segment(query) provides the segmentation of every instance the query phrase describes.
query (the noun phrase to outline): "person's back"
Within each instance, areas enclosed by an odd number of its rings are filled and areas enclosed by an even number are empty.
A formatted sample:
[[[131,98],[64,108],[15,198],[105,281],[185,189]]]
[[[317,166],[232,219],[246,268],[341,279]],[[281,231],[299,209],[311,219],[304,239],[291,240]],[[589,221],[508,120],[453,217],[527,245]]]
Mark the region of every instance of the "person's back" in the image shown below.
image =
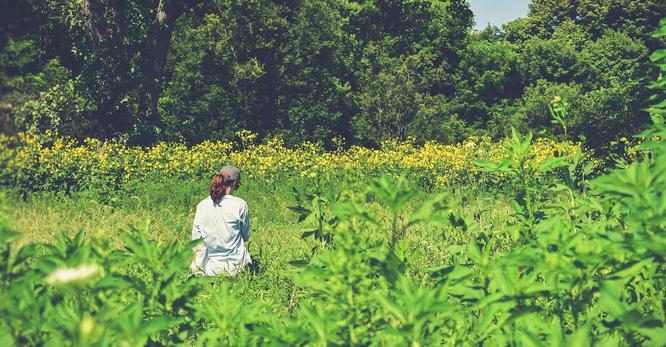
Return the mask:
[[[192,264],[192,271],[200,271],[209,276],[220,275],[234,275],[246,266],[252,263],[251,259],[245,244],[250,237],[249,211],[247,203],[243,199],[230,195],[240,184],[240,172],[232,167],[226,167],[221,170],[220,174],[215,176],[211,185],[211,195],[203,200],[197,205],[192,232],[192,240],[203,239],[203,245],[195,250],[195,259]]]

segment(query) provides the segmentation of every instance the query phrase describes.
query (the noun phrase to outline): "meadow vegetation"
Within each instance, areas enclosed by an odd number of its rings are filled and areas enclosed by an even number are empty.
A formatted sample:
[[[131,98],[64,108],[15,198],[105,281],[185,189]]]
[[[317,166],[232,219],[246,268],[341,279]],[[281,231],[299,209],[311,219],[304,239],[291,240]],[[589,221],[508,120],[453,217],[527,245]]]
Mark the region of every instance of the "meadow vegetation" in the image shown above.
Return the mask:
[[[432,142],[417,146],[411,138],[405,141],[387,140],[377,149],[356,146],[329,151],[314,143],[305,143],[296,147],[288,147],[281,141],[276,139],[263,143],[255,143],[256,134],[246,131],[238,131],[237,141],[217,142],[206,141],[191,147],[175,143],[162,143],[146,148],[88,138],[78,141],[52,133],[42,136],[20,133],[15,136],[0,136],[0,160],[4,163],[0,181],[6,186],[25,191],[32,190],[76,191],[88,188],[98,189],[102,186],[111,189],[122,187],[126,183],[160,178],[205,179],[223,163],[230,163],[243,168],[248,179],[276,184],[289,178],[306,177],[354,176],[358,178],[386,174],[398,176],[409,171],[411,179],[432,187],[482,180],[499,182],[502,175],[484,174],[472,161],[499,159],[505,155],[504,142],[495,142],[488,138],[471,138],[457,145],[445,145]],[[581,145],[568,142],[562,143],[542,136],[530,149],[532,156],[529,161],[538,164],[556,157],[571,161]]]
[[[13,66],[8,57],[32,56],[31,41],[8,40],[0,55],[0,68],[8,64],[22,71],[0,75],[0,85],[15,88],[0,101],[14,98],[23,106],[9,111],[20,127],[0,137],[0,345],[79,346],[200,345],[359,346],[502,345],[519,346],[663,346],[666,342],[666,81],[661,77],[647,88],[646,47],[654,47],[666,37],[666,18],[651,38],[644,31],[655,26],[649,21],[625,21],[645,11],[665,9],[660,2],[621,1],[626,7],[585,1],[569,6],[534,0],[528,18],[509,23],[501,34],[490,28],[463,41],[472,18],[464,0],[368,4],[304,1],[295,9],[277,4],[183,1],[192,7],[161,8],[157,21],[169,19],[175,29],[175,56],[155,54],[150,37],[166,27],[153,25],[148,4],[130,1],[129,9],[110,1],[80,17],[78,2],[43,2],[44,8],[69,18],[67,30],[57,26],[49,32],[68,31],[74,60],[83,59],[75,78],[53,58],[38,75],[22,73],[32,60]],[[249,203],[252,223],[249,250],[256,264],[234,278],[193,276],[188,268],[196,241],[189,240],[194,205],[207,195],[210,176],[226,163],[238,165],[245,174],[238,194]],[[221,104],[240,115],[262,115],[248,121],[254,131],[237,131],[235,141],[197,141],[202,125],[218,118],[212,138],[240,127],[232,118],[209,116],[207,108]],[[261,34],[246,35],[243,22],[234,22],[234,34],[218,31],[221,19],[246,10],[259,16]],[[192,97],[181,90],[198,72],[209,69],[221,74],[208,95]],[[290,46],[319,31],[336,34],[307,54]],[[503,141],[480,135],[452,145],[443,144],[442,134],[492,133],[491,125],[502,129]],[[501,91],[513,77],[530,81],[523,94],[489,97],[486,88]],[[492,60],[459,58],[466,56],[515,58],[502,76],[471,63],[503,67]],[[329,71],[304,58],[319,52],[348,68]],[[108,38],[101,31],[95,45],[89,44],[88,24],[124,28]],[[161,56],[171,77],[160,97],[160,75],[148,68]],[[291,22],[287,43],[258,41]],[[213,35],[221,43],[204,57],[193,53]],[[649,57],[663,76],[666,72],[666,48]],[[277,95],[254,94],[256,86],[278,81]],[[353,124],[353,134],[323,131],[329,124]],[[190,120],[157,109],[193,108]],[[629,140],[623,134],[640,126],[649,114],[652,123]],[[272,103],[284,106],[274,118],[261,118]],[[416,80],[411,79],[410,64],[426,61]],[[517,109],[531,110],[547,119],[518,117]],[[456,110],[485,113],[488,120],[456,114]],[[621,45],[619,64],[604,54]],[[248,50],[270,61],[236,56]],[[186,132],[176,132],[168,124],[191,124]],[[237,40],[252,46],[229,53]],[[355,46],[351,61],[337,59]],[[296,78],[277,79],[274,68]],[[390,21],[387,13],[411,14]],[[650,94],[648,108],[638,100]],[[468,90],[458,86],[481,80]],[[552,131],[532,133],[546,124]],[[600,137],[580,143],[589,133]],[[572,70],[560,63],[576,61]],[[436,117],[454,115],[445,123]],[[101,12],[111,15],[99,23]],[[31,91],[23,82],[40,87]],[[347,145],[341,134],[355,141]]]
[[[476,168],[504,184],[490,184],[482,180],[464,185],[425,186],[403,169],[401,176],[294,175],[283,180],[249,179],[239,192],[253,207],[253,235],[249,247],[257,265],[233,279],[193,277],[187,270],[193,244],[187,241],[193,205],[205,195],[207,180],[156,176],[125,182],[115,191],[84,186],[71,192],[6,190],[13,207],[4,211],[1,234],[3,262],[0,337],[4,344],[150,345],[433,345],[487,344],[494,345],[661,345],[666,331],[664,276],[666,190],[666,125],[663,120],[663,105],[656,105],[653,127],[642,134],[636,160],[589,181],[593,165],[582,149],[565,142],[558,143],[564,150],[538,161],[532,135],[516,132],[503,143],[501,157],[475,160]]]

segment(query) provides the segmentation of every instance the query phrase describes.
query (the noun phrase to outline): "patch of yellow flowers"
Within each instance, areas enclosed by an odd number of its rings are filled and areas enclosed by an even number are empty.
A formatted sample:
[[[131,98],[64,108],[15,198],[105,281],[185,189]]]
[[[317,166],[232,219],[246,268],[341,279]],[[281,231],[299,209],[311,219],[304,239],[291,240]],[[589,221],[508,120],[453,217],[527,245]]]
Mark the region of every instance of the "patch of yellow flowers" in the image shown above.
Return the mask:
[[[296,148],[290,148],[277,138],[256,144],[256,134],[247,131],[238,132],[239,142],[206,141],[190,147],[175,143],[159,143],[150,147],[128,146],[119,142],[88,139],[77,141],[49,133],[39,136],[22,133],[12,136],[0,135],[0,161],[2,185],[34,190],[57,189],[78,189],[97,184],[119,185],[127,181],[148,179],[152,177],[209,178],[224,164],[237,165],[244,173],[244,177],[274,181],[295,176],[309,177],[342,175],[347,174],[358,176],[387,174],[396,175],[406,174],[410,177],[437,185],[477,182],[483,174],[472,162],[481,159],[498,159],[507,155],[504,142],[494,142],[487,138],[476,137],[454,145],[445,145],[432,142],[417,146],[412,138],[402,141],[394,140],[386,141],[377,149],[353,146],[345,150],[325,151],[321,146],[306,142]],[[576,144],[561,144],[541,137],[532,144],[532,159],[539,163],[556,156],[571,157],[580,146]]]

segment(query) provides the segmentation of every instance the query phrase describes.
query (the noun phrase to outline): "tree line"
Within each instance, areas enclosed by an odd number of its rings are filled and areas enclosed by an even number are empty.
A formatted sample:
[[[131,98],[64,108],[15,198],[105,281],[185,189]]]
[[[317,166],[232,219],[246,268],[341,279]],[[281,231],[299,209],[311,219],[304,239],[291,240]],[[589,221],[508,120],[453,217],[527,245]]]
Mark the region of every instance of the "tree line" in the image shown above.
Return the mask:
[[[238,129],[254,130],[262,137],[281,137],[288,143],[315,141],[330,146],[341,143],[375,146],[385,139],[413,137],[418,142],[431,140],[450,143],[475,135],[504,136],[511,128],[545,130],[558,135],[559,128],[552,124],[548,108],[555,96],[564,99],[567,107],[569,136],[596,148],[633,133],[647,122],[646,87],[657,75],[648,55],[664,42],[650,36],[666,13],[666,2],[655,0],[532,0],[528,15],[502,26],[473,31],[474,16],[465,0],[359,0],[233,0],[4,0],[0,17],[0,124],[3,132],[56,130],[61,134],[74,137],[123,138],[138,145],[170,140],[194,144],[203,140],[231,138]]]

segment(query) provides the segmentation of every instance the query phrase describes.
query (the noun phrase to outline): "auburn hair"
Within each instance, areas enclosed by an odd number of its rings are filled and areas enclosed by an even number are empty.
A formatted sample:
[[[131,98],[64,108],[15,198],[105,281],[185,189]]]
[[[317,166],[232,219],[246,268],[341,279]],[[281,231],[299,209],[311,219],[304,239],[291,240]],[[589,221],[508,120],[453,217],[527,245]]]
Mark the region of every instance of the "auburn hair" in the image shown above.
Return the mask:
[[[224,196],[226,192],[226,187],[232,186],[236,182],[230,179],[229,173],[223,171],[222,173],[215,175],[212,180],[210,187],[210,195],[212,199],[215,204],[219,204],[219,203]]]

